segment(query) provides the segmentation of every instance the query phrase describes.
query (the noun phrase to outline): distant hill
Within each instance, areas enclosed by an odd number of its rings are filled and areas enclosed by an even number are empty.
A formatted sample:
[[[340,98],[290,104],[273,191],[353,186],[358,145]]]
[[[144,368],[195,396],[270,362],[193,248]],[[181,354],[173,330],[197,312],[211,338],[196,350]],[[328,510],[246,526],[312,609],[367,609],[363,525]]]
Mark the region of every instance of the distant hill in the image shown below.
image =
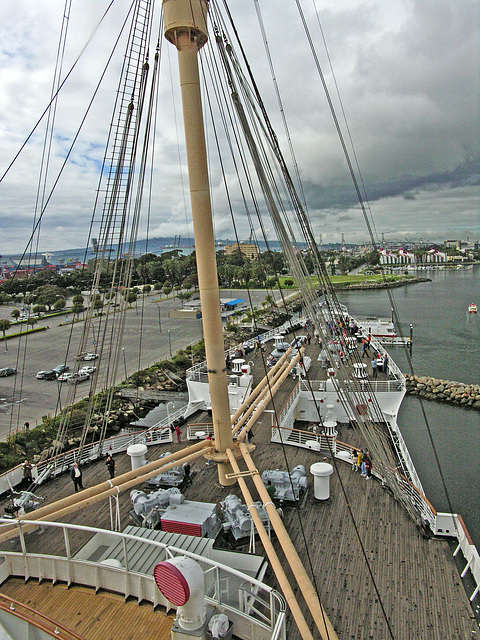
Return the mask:
[[[175,248],[179,249],[185,254],[191,253],[194,250],[193,239],[180,237],[167,237],[151,238],[147,240],[137,240],[135,252],[137,256],[147,253],[152,253],[156,255],[160,255]],[[38,255],[48,254],[48,261],[52,264],[60,264],[66,262],[80,261],[81,262],[91,260],[95,254],[90,246],[86,252],[85,248],[68,249],[57,251],[39,250]],[[216,240],[217,248],[219,250],[225,245],[235,242],[232,240]],[[269,244],[270,248],[276,251],[280,249],[280,243],[276,241]],[[4,255],[2,259],[19,259],[21,254],[12,254],[10,255]],[[258,242],[260,250],[266,250],[266,242]],[[122,253],[126,253],[129,249],[128,244],[124,244]]]

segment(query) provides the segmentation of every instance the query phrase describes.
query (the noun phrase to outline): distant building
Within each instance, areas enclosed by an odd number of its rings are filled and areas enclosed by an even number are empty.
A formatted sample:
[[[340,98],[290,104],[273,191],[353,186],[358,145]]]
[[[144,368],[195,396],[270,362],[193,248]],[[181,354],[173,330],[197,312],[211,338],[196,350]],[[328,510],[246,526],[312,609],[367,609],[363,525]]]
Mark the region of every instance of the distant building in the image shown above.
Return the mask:
[[[403,249],[397,251],[393,251],[385,249],[381,249],[379,253],[380,255],[380,264],[385,265],[395,265],[410,264],[414,264],[416,260],[414,254],[410,253]]]
[[[254,260],[258,257],[259,253],[257,246],[253,244],[241,243],[233,243],[235,244],[228,245],[224,247],[225,253],[227,255],[231,255],[237,251],[239,251],[243,254],[250,259]]]
[[[445,240],[444,243],[444,247],[454,249],[459,248],[459,244],[460,244],[458,240]]]
[[[421,256],[421,261],[425,263],[443,263],[447,262],[447,254],[443,252],[437,250],[437,249],[432,248]]]

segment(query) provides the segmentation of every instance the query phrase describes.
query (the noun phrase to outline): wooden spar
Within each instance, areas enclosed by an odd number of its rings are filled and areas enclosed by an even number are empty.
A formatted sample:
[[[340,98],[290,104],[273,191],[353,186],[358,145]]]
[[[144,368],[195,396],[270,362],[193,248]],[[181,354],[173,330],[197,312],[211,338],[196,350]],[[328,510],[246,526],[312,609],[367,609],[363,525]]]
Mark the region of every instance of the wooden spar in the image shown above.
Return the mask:
[[[293,590],[284,571],[280,560],[277,555],[270,538],[260,517],[250,492],[243,477],[239,475],[241,472],[237,462],[232,452],[228,449],[227,452],[233,469],[237,476],[237,480],[245,500],[246,505],[260,537],[263,546],[283,593],[297,626],[303,640],[313,640],[313,636],[309,629]]]
[[[247,467],[252,473],[252,478],[267,512],[280,544],[288,561],[303,596],[323,640],[338,640],[338,636],[319,601],[318,596],[312,583],[285,528],[283,523],[265,487],[245,444],[241,443],[239,447]]]
[[[265,388],[269,380],[271,380],[278,370],[283,364],[288,356],[290,355],[291,349],[289,349],[266,374],[260,382],[250,394],[248,397],[231,417],[232,426],[237,421],[244,412],[248,410],[256,396],[258,396]]]
[[[89,497],[85,496],[84,499],[45,516],[34,519],[37,520],[55,521],[65,517],[82,509],[93,505],[111,496],[114,496],[133,488],[139,484],[145,482],[159,473],[165,472],[177,466],[177,462],[171,462],[154,471],[151,471],[121,484],[107,489],[100,493]],[[203,451],[198,451],[182,458],[182,462],[191,462],[198,458],[203,456]],[[35,529],[37,525],[25,523],[22,527],[22,532],[27,533]],[[4,536],[0,536],[0,540],[6,540],[16,536],[18,532],[11,531]],[[144,466],[139,469],[145,469]]]
[[[258,417],[261,414],[256,414],[256,409],[260,406],[264,411],[263,401],[267,397],[267,404],[273,397],[279,387],[278,383],[279,381],[283,382],[289,373],[291,369],[297,362],[300,357],[300,352],[290,361],[286,361],[281,368],[270,381],[268,385],[264,387],[264,390],[258,397],[255,405],[251,405],[249,409],[245,413],[235,426],[232,431],[233,434],[237,433],[238,431],[245,423],[252,414]],[[271,396],[268,399],[267,396]]]
[[[164,0],[163,5],[166,38],[177,47],[181,89],[192,212],[196,254],[198,282],[201,303],[203,328],[216,450],[225,457],[218,465],[219,483],[225,486],[235,483],[226,477],[232,470],[225,452],[233,447],[226,367],[224,352],[223,329],[221,314],[213,224],[211,210],[207,161],[197,54],[208,38],[206,20],[208,3],[203,0]]]
[[[125,473],[110,480],[84,490],[80,492],[66,497],[53,503],[39,508],[18,518],[22,521],[46,519],[52,516],[52,519],[57,519],[52,515],[67,507],[73,506],[85,500],[98,495],[104,496],[104,492],[110,490],[114,486],[117,493],[117,487],[135,479],[135,485],[144,480],[137,480],[147,473],[152,477],[160,473],[166,465],[172,464],[171,468],[178,466],[179,459],[183,462],[185,457],[199,452],[199,457],[204,454],[204,449],[212,448],[212,443],[208,441],[200,441],[175,453],[145,465],[137,469]],[[15,528],[11,525],[1,528],[0,541],[6,539],[6,534]]]

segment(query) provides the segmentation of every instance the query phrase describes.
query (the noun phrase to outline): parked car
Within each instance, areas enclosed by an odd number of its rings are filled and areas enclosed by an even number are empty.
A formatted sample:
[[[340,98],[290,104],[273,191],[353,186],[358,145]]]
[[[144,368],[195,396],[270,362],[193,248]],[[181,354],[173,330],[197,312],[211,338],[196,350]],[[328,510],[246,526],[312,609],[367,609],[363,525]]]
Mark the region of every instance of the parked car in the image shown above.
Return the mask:
[[[65,364],[61,364],[63,365],[59,365],[53,369],[57,374],[59,376],[64,373],[64,372],[69,371],[69,366]]]
[[[66,372],[61,374],[60,374],[57,379],[58,381],[63,382],[67,381],[74,376],[74,374],[70,372]]]
[[[94,366],[85,366],[81,368],[78,373],[85,373],[90,375],[96,371],[96,367]]]
[[[74,374],[68,379],[68,383],[71,384],[77,384],[87,380],[90,378],[90,375],[86,373],[82,373],[78,372],[80,373]]]
[[[100,356],[96,353],[88,353],[84,355],[82,359],[85,361],[89,361],[97,359]]]
[[[0,377],[5,377],[16,374],[17,373],[16,369],[15,369],[11,367],[8,367],[0,369]]]
[[[54,380],[58,377],[56,371],[52,370],[47,370],[49,371],[40,371],[36,374],[36,378],[39,379],[50,380]]]

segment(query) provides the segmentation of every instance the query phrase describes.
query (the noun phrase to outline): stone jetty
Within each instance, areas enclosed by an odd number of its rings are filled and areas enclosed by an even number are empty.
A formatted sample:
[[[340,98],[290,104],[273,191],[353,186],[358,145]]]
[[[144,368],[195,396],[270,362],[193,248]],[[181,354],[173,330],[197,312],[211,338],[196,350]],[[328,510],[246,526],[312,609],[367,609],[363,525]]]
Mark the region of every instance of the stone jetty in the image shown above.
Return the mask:
[[[442,380],[431,377],[405,374],[407,394],[421,397],[427,400],[431,400],[455,405],[480,410],[480,385],[467,384],[454,381]]]

